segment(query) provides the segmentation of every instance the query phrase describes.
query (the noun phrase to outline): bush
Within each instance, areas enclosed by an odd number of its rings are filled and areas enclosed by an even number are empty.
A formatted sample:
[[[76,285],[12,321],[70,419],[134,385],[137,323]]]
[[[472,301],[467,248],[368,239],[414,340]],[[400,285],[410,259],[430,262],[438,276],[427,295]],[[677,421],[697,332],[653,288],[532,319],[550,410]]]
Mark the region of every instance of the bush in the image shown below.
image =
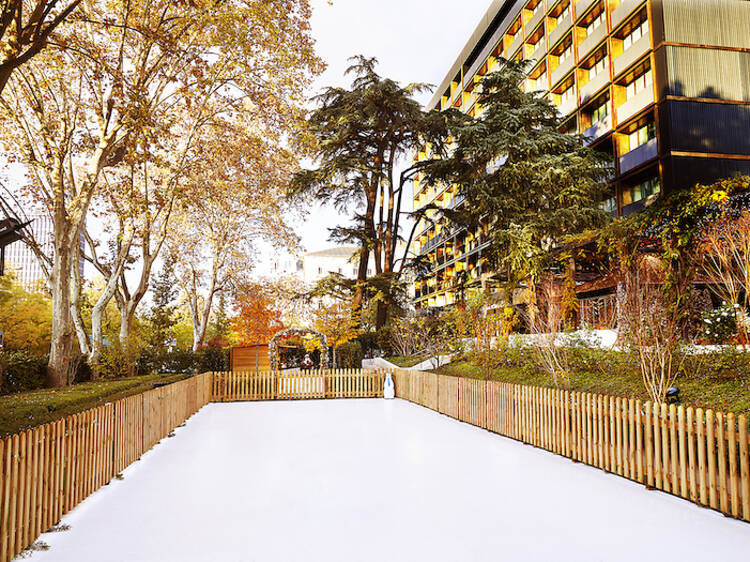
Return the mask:
[[[177,349],[170,352],[156,352],[152,350],[144,350],[140,355],[137,362],[137,372],[141,375],[156,373],[173,374],[188,374],[196,372],[217,371],[225,371],[229,369],[229,353],[227,349],[208,347],[195,351],[188,349]]]
[[[380,350],[380,347],[378,341],[378,333],[374,331],[362,332],[358,337],[356,341],[358,341],[361,347],[362,352],[365,357],[372,357],[378,354]]]
[[[207,347],[197,351],[196,363],[199,372],[214,371],[229,371],[229,350],[217,347]]]
[[[737,334],[737,326],[735,308],[730,305],[725,304],[716,309],[704,312],[701,316],[700,331],[700,338],[702,342],[713,344],[725,344],[730,342],[736,338]],[[734,305],[738,309],[740,305]]]
[[[358,341],[354,340],[341,345],[336,349],[337,364],[337,368],[348,368],[357,369],[361,367],[363,357],[362,346]]]
[[[0,352],[0,370],[3,374],[0,378],[0,393],[5,394],[23,391],[33,390],[44,387],[45,383],[46,368],[48,360],[47,355],[32,355],[24,350],[13,352]]]

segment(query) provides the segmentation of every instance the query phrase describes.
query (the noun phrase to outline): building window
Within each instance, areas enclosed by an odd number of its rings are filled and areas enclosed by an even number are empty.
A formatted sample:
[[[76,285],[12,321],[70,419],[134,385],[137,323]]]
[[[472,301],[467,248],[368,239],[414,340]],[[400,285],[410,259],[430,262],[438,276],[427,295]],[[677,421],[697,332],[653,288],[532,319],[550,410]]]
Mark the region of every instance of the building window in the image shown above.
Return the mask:
[[[628,84],[626,86],[626,99],[631,99],[640,92],[648,87],[651,87],[652,83],[652,75],[650,67],[649,69],[639,75]]]
[[[607,99],[604,102],[594,108],[591,114],[591,122],[596,123],[606,118],[609,114],[609,104]]]
[[[650,122],[643,125],[628,135],[629,151],[631,151],[645,144],[656,136],[654,122]]]
[[[645,19],[632,29],[623,39],[623,50],[626,50],[641,38],[649,32],[649,26],[648,19]]]
[[[532,91],[545,91],[548,89],[547,84],[547,78],[546,73],[542,73],[535,79],[531,80]]]
[[[575,95],[575,89],[572,83],[565,91],[560,94],[560,105],[564,105],[567,102],[573,99]]]
[[[605,23],[605,13],[603,9],[585,28],[587,37],[596,31],[599,27]]]
[[[558,16],[557,16],[556,21],[558,24],[562,20],[570,15],[571,11],[571,6],[569,2],[562,10]]]
[[[589,68],[589,80],[591,80],[599,74],[607,69],[606,57],[603,57],[597,61],[593,66]]]
[[[658,178],[654,177],[634,186],[627,188],[623,191],[623,205],[627,205],[638,202],[651,196],[660,193],[661,189]]]
[[[573,49],[572,48],[572,41],[571,43],[567,45],[563,51],[559,54],[559,58],[558,61],[559,65],[562,65],[566,60],[572,56]]]
[[[318,274],[322,274],[322,267],[318,267]]]
[[[615,213],[617,209],[616,198],[613,196],[604,200],[600,205],[601,209],[610,214]]]

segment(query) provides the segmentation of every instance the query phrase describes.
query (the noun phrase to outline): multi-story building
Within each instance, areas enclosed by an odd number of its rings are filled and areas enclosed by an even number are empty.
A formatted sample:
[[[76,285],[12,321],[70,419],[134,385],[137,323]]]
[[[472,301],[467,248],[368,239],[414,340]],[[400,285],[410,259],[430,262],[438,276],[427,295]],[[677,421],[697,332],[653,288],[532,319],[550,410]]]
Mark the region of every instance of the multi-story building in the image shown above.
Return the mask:
[[[15,272],[17,282],[29,290],[43,290],[47,284],[43,269],[33,251],[22,241],[18,241],[9,245],[6,249],[6,267]],[[40,213],[27,216],[31,224],[25,228],[33,230],[34,238],[39,245],[42,252],[46,255],[52,256],[54,245],[54,230],[52,220],[47,214]]]
[[[707,183],[737,172],[750,175],[750,0],[494,0],[438,89],[429,106],[439,110],[454,107],[474,116],[479,110],[474,89],[481,77],[495,69],[499,57],[530,60],[530,72],[524,87],[529,91],[545,91],[563,117],[562,131],[584,134],[594,148],[612,155],[615,169],[610,198],[604,204],[613,215],[624,216],[639,210],[653,197],[698,183]],[[492,273],[483,269],[482,251],[486,243],[483,232],[466,232],[424,220],[418,228],[415,252],[428,257],[433,267],[430,275],[415,284],[416,306],[442,306],[455,301],[454,280],[458,274],[477,282],[487,279]],[[414,205],[417,209],[431,202],[450,207],[463,204],[455,187],[437,188],[417,181],[414,185]],[[428,157],[424,150],[417,157]]]

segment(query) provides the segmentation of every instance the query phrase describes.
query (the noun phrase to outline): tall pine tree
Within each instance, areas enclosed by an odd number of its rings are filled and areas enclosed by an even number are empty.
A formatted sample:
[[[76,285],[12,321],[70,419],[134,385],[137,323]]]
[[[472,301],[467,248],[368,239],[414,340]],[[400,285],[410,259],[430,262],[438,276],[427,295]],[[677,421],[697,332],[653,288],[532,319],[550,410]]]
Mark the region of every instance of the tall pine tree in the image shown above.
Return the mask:
[[[327,88],[315,99],[320,105],[310,116],[308,124],[318,142],[315,154],[316,169],[300,171],[292,183],[292,193],[298,196],[307,196],[333,203],[340,208],[356,206],[359,211],[352,226],[340,226],[332,230],[332,238],[340,242],[358,243],[360,247],[357,282],[353,298],[355,311],[360,312],[366,291],[378,293],[376,328],[383,327],[405,260],[395,255],[404,213],[401,209],[405,185],[414,178],[421,164],[403,167],[404,159],[429,138],[438,143],[445,136],[445,116],[435,111],[425,111],[414,96],[428,87],[422,83],[403,86],[393,80],[382,77],[375,71],[376,59],[356,56],[347,72],[355,76],[350,88]],[[372,263],[377,279],[368,281],[368,263]]]
[[[444,155],[436,154],[424,169],[426,183],[456,184],[469,203],[455,210],[437,209],[450,221],[472,230],[485,225],[490,243],[488,261],[510,290],[524,282],[532,289],[551,262],[551,249],[568,235],[602,224],[607,216],[601,207],[611,169],[611,158],[586,146],[583,136],[560,133],[561,118],[544,92],[525,92],[522,87],[527,75],[527,61],[513,62],[500,59],[498,70],[484,77],[478,86],[479,115],[475,118],[452,114],[453,149]]]
[[[164,262],[162,268],[153,284],[151,309],[147,319],[149,327],[147,340],[152,349],[163,351],[168,347],[169,343],[174,337],[173,328],[176,323],[174,301],[178,294],[178,285],[173,273],[174,264],[171,257],[167,257]]]

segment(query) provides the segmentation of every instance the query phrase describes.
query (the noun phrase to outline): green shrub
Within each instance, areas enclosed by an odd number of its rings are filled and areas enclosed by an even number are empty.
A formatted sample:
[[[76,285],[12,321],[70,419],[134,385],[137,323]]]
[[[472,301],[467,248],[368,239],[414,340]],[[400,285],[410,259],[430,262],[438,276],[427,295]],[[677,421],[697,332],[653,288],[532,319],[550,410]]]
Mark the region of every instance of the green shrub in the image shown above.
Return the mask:
[[[48,357],[44,355],[31,355],[25,350],[13,352],[0,352],[0,368],[4,376],[0,377],[0,393],[5,394],[38,389],[44,387]]]
[[[337,368],[361,368],[363,356],[362,347],[358,341],[354,340],[341,345],[336,349],[337,364]]]
[[[699,331],[699,335],[701,342],[711,344],[726,344],[734,340],[737,335],[737,327],[735,307],[725,304],[715,309],[707,311],[702,314]],[[736,304],[736,308],[740,308]]]
[[[156,373],[173,374],[190,374],[195,372],[218,371],[225,371],[229,369],[229,350],[215,347],[207,347],[196,351],[185,349],[177,349],[170,352],[158,352],[148,349],[141,352],[137,362],[137,373],[143,375]]]
[[[362,350],[363,355],[366,357],[371,357],[377,353],[380,349],[378,332],[372,331],[368,331],[360,334],[357,338]]]

